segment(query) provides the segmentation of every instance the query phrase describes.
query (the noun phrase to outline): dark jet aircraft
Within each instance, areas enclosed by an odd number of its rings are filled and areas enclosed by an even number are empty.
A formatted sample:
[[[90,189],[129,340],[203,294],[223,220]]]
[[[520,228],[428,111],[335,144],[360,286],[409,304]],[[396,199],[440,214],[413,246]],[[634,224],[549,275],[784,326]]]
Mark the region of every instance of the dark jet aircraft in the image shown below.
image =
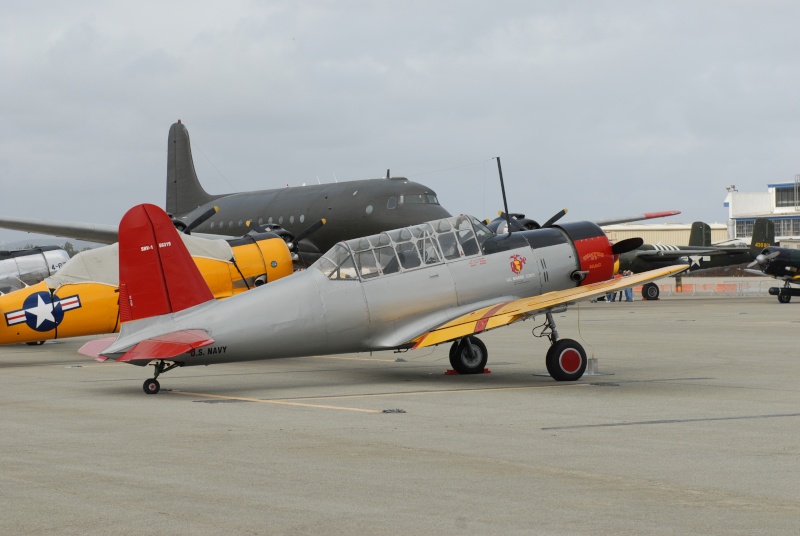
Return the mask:
[[[764,218],[758,218],[755,224],[752,238],[749,247],[745,243],[702,245],[710,243],[710,230],[707,225],[701,222],[694,222],[689,246],[684,246],[657,244],[645,244],[634,250],[620,255],[618,271],[644,272],[656,268],[681,264],[689,264],[688,272],[695,272],[708,269],[747,263],[754,260],[763,248],[775,243],[774,234],[774,223]],[[648,283],[642,287],[642,295],[644,299],[653,300],[658,299],[659,289],[655,283]]]
[[[439,203],[435,192],[423,185],[404,178],[370,179],[227,194],[208,194],[201,185],[194,168],[188,131],[179,120],[169,130],[166,200],[166,209],[179,229],[225,237],[241,236],[251,231],[276,231],[278,227],[289,233],[282,235],[291,242],[296,239],[298,245],[289,249],[298,250],[303,263],[312,262],[339,241],[377,233],[386,230],[451,216]],[[2,217],[0,223],[2,228],[49,234],[110,244],[118,241],[116,225],[92,224],[35,219]],[[211,215],[213,207],[218,207],[218,213]],[[315,225],[323,219],[327,222],[322,226]],[[306,233],[312,226],[316,229],[313,233]]]

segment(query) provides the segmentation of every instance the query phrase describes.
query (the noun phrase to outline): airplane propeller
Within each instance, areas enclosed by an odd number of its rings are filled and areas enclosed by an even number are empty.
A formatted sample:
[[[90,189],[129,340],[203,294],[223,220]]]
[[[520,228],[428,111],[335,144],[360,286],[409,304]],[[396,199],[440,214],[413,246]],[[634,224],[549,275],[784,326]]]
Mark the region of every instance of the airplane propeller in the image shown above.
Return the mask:
[[[626,239],[622,240],[612,245],[612,254],[618,255],[634,250],[643,245],[644,241],[641,237],[633,237]]]
[[[525,214],[519,213],[508,213],[509,219],[506,218],[506,213],[502,211],[498,211],[498,217],[487,224],[488,227],[497,233],[503,233],[508,232],[508,221],[510,221],[512,232],[517,231],[532,230],[551,227],[569,211],[565,208],[560,211],[550,218],[545,224],[541,225],[536,221],[525,217]]]
[[[299,242],[319,230],[322,226],[326,224],[326,219],[323,218],[314,223],[300,233],[296,237],[291,233],[279,225],[275,224],[264,224],[254,227],[251,232],[259,232],[257,233],[270,232],[276,234],[284,240],[294,260],[302,262],[300,255]]]
[[[781,253],[778,251],[774,251],[766,255],[762,254],[757,255],[753,261],[747,265],[747,268],[752,268],[758,264],[762,269],[768,265],[771,260],[777,257]]]
[[[173,216],[171,218],[173,224],[179,232],[186,234],[191,234],[191,231],[206,221],[218,212],[219,208],[214,206],[201,214],[192,221],[187,223]]]
[[[565,208],[564,208],[548,220],[541,226],[544,228],[550,227],[554,224],[565,215],[569,211]]]

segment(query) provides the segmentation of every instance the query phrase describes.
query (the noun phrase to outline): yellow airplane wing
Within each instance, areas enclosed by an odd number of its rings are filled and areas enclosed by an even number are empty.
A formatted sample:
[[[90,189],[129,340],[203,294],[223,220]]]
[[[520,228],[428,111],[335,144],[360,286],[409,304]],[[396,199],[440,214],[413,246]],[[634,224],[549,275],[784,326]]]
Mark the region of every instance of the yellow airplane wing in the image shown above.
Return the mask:
[[[526,317],[560,306],[565,306],[658,279],[679,273],[687,269],[689,265],[675,265],[615,279],[515,300],[481,308],[454,319],[419,336],[411,341],[413,348],[421,348],[438,344],[506,325]]]

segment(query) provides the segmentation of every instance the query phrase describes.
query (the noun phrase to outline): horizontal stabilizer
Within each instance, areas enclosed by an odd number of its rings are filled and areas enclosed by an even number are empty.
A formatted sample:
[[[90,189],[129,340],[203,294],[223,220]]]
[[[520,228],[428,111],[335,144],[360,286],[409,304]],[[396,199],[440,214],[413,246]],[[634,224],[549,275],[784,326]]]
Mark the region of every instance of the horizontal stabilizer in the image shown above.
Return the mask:
[[[91,340],[80,347],[78,351],[79,353],[93,358],[98,361],[108,361],[107,357],[101,355],[103,351],[116,341],[116,337],[106,337],[106,338]]]
[[[158,359],[170,359],[195,349],[207,346],[215,342],[205,330],[183,330],[155,337],[142,341],[116,360],[120,362],[143,361]]]

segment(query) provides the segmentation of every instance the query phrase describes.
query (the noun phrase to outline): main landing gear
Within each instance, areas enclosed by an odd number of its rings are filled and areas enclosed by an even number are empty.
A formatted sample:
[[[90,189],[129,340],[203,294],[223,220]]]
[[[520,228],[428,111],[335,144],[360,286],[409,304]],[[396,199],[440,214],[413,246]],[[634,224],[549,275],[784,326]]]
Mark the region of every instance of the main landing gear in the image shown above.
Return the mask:
[[[450,349],[449,355],[450,363],[453,369],[460,374],[476,374],[483,373],[488,359],[488,353],[485,345],[479,338],[472,336],[468,336],[458,340],[454,341]]]
[[[790,302],[792,296],[800,296],[800,289],[795,288],[791,287],[789,282],[787,280],[783,287],[771,287],[768,291],[770,295],[775,295],[780,303],[785,304]]]
[[[534,336],[541,337],[546,336],[549,340],[551,345],[546,354],[546,365],[548,372],[555,381],[575,381],[581,378],[587,367],[587,356],[581,344],[571,339],[559,339],[554,319],[551,312],[545,313],[546,321],[540,333],[536,334],[536,327],[532,332]]]
[[[546,323],[533,330],[534,337],[547,337],[551,344],[546,355],[546,365],[548,372],[555,381],[575,381],[581,378],[587,367],[588,362],[585,350],[580,343],[571,339],[559,339],[552,313],[546,312]],[[453,369],[460,374],[478,374],[484,371],[489,356],[485,344],[475,336],[468,336],[458,340],[454,341],[450,348],[449,355],[450,363]],[[537,333],[537,328],[543,328]]]
[[[651,282],[644,284],[641,291],[643,299],[648,300],[656,300],[659,298],[660,290],[657,284]]]
[[[145,381],[143,385],[143,389],[146,394],[157,394],[160,389],[160,385],[156,378],[161,374],[179,366],[181,366],[177,363],[168,364],[163,360],[153,364],[155,371],[154,377]]]

